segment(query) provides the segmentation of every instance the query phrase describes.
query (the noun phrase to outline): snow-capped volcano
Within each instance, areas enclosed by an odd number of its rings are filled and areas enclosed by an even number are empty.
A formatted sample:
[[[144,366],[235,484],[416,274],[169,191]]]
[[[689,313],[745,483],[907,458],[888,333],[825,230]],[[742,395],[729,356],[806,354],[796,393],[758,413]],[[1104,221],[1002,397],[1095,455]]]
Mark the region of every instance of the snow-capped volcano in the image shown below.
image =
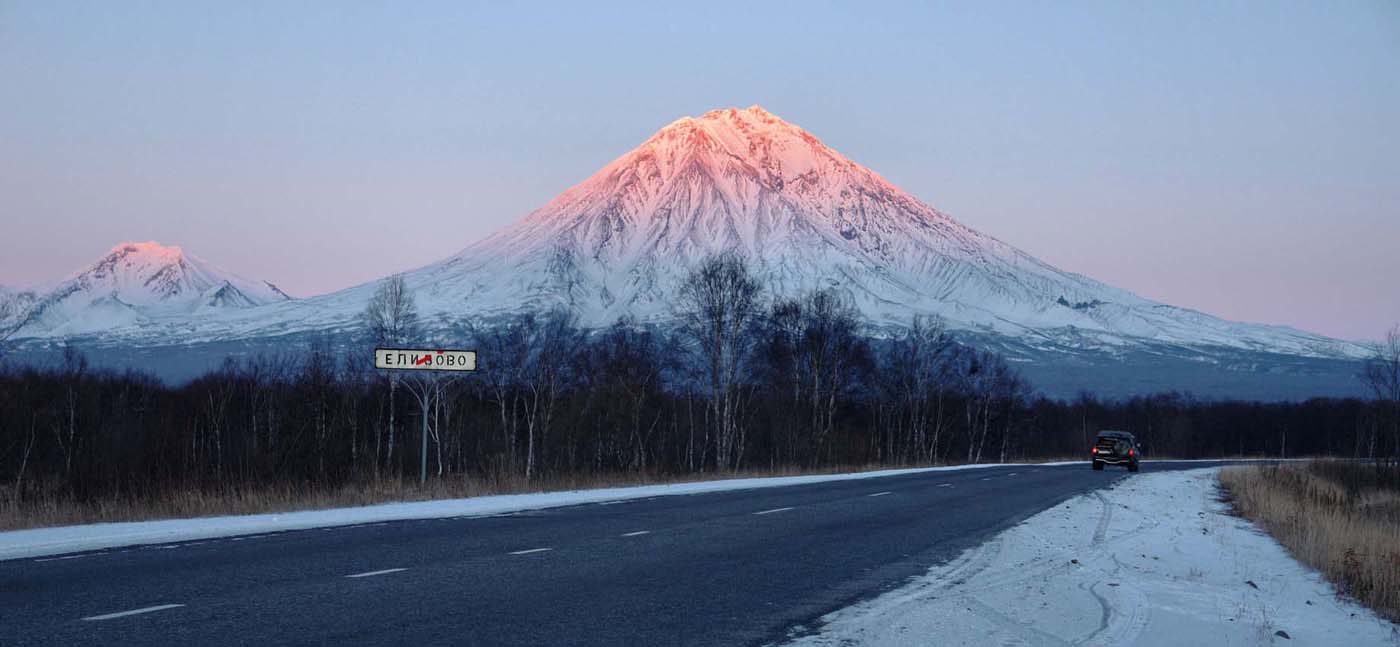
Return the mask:
[[[118,332],[124,327],[158,318],[180,317],[229,309],[249,308],[291,299],[270,283],[245,279],[213,265],[174,246],[164,246],[154,242],[120,243],[97,261],[66,279],[50,292],[31,301],[12,320],[16,336],[63,336],[86,333]]]
[[[429,307],[445,314],[486,313],[561,305],[577,309],[586,323],[600,325],[627,314],[648,321],[670,317],[672,297],[688,270],[704,256],[726,249],[745,254],[771,294],[794,296],[818,287],[843,290],[874,324],[906,325],[915,314],[935,314],[960,329],[1015,337],[1034,345],[1045,343],[1111,348],[1145,340],[1177,344],[1212,345],[1305,355],[1350,356],[1362,352],[1356,345],[1282,327],[1239,324],[1151,301],[1082,276],[1057,269],[994,238],[969,229],[829,147],[808,132],[757,107],[714,111],[672,122],[634,149],[512,226],[439,263],[407,275]]]
[[[819,287],[843,291],[878,330],[908,324],[916,315],[937,315],[970,342],[993,346],[1029,369],[1042,364],[1056,380],[1074,365],[1082,374],[1061,385],[1064,389],[1121,387],[1105,366],[1131,367],[1132,392],[1199,386],[1225,391],[1247,372],[1264,379],[1327,370],[1331,392],[1347,392],[1363,346],[1285,327],[1238,323],[1148,300],[1089,278],[1058,269],[992,237],[968,228],[827,146],[806,131],[755,106],[681,118],[513,225],[441,261],[403,274],[430,328],[559,306],[574,309],[584,326],[604,326],[623,316],[664,326],[673,317],[673,298],[689,271],[705,256],[725,250],[745,255],[770,296],[797,296]],[[357,330],[374,283],[295,301],[269,285],[237,279],[169,247],[125,244],[33,306],[12,341],[53,339],[88,332],[95,343],[116,347],[277,344],[300,335]],[[1273,398],[1284,377],[1259,388]],[[1138,377],[1153,370],[1173,378]]]

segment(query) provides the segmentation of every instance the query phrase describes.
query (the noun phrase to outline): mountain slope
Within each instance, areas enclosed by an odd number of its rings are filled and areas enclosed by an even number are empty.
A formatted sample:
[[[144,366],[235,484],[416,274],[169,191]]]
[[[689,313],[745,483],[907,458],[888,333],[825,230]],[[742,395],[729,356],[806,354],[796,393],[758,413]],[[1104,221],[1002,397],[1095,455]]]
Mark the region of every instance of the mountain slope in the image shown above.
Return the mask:
[[[727,109],[671,123],[639,146],[514,225],[444,261],[407,275],[430,310],[449,313],[510,311],[525,306],[564,305],[578,309],[587,323],[604,324],[624,314],[652,320],[669,317],[671,298],[687,270],[707,254],[734,249],[746,254],[770,291],[788,296],[828,286],[845,292],[875,324],[904,324],[915,314],[936,314],[960,329],[1015,337],[1028,343],[1113,348],[1148,340],[1157,343],[1207,345],[1315,356],[1351,356],[1361,351],[1352,344],[1282,327],[1239,324],[1155,302],[1048,265],[996,239],[967,228],[821,143],[813,136],[755,106],[745,110]]]
[[[19,320],[39,298],[38,294],[32,290],[22,290],[0,285],[0,331],[8,330],[17,324]]]
[[[878,328],[905,324],[918,314],[938,315],[971,338],[998,345],[1011,354],[1166,354],[1217,363],[1223,351],[1338,359],[1357,358],[1366,352],[1358,345],[1284,327],[1236,323],[1149,300],[1080,275],[1059,270],[991,237],[966,227],[833,150],[807,132],[755,106],[681,118],[515,224],[447,259],[404,274],[430,325],[557,306],[574,308],[585,325],[605,325],[623,315],[661,324],[671,317],[671,300],[690,268],[710,253],[730,250],[745,254],[771,294],[791,296],[816,288],[840,289]],[[255,307],[227,307],[244,301],[234,294],[207,293],[217,282],[199,282],[205,312],[194,313],[186,300],[180,308],[139,310],[140,324],[123,317],[135,305],[122,290],[84,290],[82,301],[112,325],[100,335],[101,342],[122,345],[221,343],[354,328],[374,287],[371,283],[296,302],[257,294],[240,283],[228,282]],[[45,326],[42,316],[23,327],[15,337],[51,338],[72,333],[75,327]]]
[[[245,279],[217,267],[176,247],[163,246],[154,242],[119,244],[96,262],[67,279],[43,296],[33,299],[12,319],[13,337],[56,337],[88,333],[119,333],[122,329],[158,320],[182,319],[199,316],[216,316],[224,310],[249,308],[289,300],[289,296],[270,283]]]

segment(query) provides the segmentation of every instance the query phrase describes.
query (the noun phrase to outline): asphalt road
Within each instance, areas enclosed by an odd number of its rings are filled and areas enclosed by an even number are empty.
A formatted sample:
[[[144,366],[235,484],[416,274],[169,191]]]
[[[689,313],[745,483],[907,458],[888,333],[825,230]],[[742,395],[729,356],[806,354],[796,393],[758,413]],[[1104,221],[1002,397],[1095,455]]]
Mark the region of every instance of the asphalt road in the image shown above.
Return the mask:
[[[736,645],[772,643],[829,612],[893,587],[1032,514],[1132,475],[1119,467],[1096,473],[1085,464],[975,469],[585,505],[491,517],[424,520],[281,533],[0,562],[0,645],[543,645]],[[1211,463],[1144,463],[1143,471],[1207,467]]]

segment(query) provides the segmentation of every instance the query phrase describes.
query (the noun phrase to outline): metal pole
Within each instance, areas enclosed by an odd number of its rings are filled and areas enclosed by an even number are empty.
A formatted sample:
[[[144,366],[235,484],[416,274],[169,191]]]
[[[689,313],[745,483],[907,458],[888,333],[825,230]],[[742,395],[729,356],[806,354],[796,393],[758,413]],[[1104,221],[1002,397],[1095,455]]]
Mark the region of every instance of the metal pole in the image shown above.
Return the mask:
[[[427,467],[428,437],[428,412],[429,408],[428,404],[429,400],[428,393],[425,388],[420,403],[422,407],[422,425],[420,463],[420,486],[426,482]]]

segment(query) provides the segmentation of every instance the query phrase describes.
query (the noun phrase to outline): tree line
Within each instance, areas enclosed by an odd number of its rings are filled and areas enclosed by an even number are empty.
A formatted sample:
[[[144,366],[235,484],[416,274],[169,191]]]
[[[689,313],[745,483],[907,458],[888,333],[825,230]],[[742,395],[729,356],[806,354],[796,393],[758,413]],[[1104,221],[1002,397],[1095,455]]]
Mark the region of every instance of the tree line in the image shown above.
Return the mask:
[[[386,278],[363,311],[364,337],[313,340],[303,352],[236,360],[184,385],[169,386],[142,372],[94,370],[75,348],[55,368],[0,367],[0,475],[14,503],[39,490],[80,501],[157,497],[179,489],[223,491],[271,486],[330,488],[376,480],[416,478],[424,464],[429,478],[504,475],[528,481],[546,476],[625,473],[652,476],[878,465],[899,466],[1083,456],[1098,429],[1127,429],[1138,435],[1149,457],[1337,455],[1395,460],[1400,446],[1400,387],[1400,335],[1392,335],[1390,357],[1381,349],[1365,371],[1376,397],[1264,403],[1204,400],[1176,392],[1109,402],[1086,393],[1070,401],[1043,398],[1002,356],[959,344],[939,320],[919,317],[891,336],[871,337],[857,310],[836,290],[818,290],[797,298],[769,298],[740,257],[710,258],[693,272],[676,300],[674,325],[660,328],[623,319],[601,330],[585,330],[569,310],[524,313],[488,324],[462,324],[449,339],[427,329],[402,278]],[[373,369],[370,348],[461,345],[478,351],[478,372],[446,379],[428,373],[388,374]]]

